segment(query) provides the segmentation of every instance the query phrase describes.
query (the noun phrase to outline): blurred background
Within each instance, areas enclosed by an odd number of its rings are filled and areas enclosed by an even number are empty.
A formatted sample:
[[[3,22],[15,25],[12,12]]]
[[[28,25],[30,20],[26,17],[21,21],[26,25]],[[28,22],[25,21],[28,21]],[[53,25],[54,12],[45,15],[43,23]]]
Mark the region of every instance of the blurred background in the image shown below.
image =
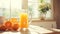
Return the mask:
[[[54,8],[59,8],[57,6],[59,6],[59,5],[57,5],[58,3],[57,3],[58,1],[55,0],[55,1],[54,0],[0,0],[0,16],[4,16],[7,19],[11,18],[11,17],[16,17],[16,18],[19,18],[19,15],[22,10],[23,9],[27,10],[29,12],[29,15],[31,15],[32,16],[32,23],[30,24],[37,25],[37,26],[45,27],[45,28],[57,28],[57,26],[60,26],[59,24],[58,25],[56,24],[57,22],[59,23],[60,21],[58,20],[59,18],[57,19],[57,17],[56,16],[59,14],[57,13],[58,9],[54,9]],[[55,13],[54,11],[56,11]],[[56,5],[55,4],[56,3]],[[55,19],[56,19],[56,20]],[[59,22],[58,22],[59,21]]]

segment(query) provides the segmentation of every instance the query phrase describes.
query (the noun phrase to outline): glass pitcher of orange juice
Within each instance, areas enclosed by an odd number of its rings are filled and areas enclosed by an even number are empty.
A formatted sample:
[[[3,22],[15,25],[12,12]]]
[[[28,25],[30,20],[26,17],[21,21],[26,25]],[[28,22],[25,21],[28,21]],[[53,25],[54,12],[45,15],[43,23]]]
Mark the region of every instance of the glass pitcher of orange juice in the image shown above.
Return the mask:
[[[29,15],[28,11],[23,9],[20,14],[20,28],[28,28],[29,24],[31,21],[30,19],[32,18],[29,19]]]

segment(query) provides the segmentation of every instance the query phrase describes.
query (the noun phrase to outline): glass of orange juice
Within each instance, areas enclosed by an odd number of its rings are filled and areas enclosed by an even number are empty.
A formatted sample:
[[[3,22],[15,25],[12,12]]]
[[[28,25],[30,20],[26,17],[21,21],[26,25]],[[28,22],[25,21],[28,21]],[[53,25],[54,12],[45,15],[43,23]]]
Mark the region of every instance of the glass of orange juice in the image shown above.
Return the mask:
[[[20,16],[20,28],[28,28],[29,27],[30,19],[29,20],[29,15],[28,11],[24,9],[24,10],[21,11]]]

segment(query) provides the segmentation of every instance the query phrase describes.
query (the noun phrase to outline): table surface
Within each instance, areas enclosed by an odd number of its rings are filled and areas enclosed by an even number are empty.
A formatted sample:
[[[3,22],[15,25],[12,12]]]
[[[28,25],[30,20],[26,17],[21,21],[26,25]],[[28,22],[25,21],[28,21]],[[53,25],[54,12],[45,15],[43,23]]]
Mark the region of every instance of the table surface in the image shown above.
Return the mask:
[[[0,32],[0,34],[60,34],[60,32],[58,32],[51,30],[41,27],[33,25],[30,25],[28,29],[20,29],[18,32],[14,31],[13,32],[11,31],[4,32]]]

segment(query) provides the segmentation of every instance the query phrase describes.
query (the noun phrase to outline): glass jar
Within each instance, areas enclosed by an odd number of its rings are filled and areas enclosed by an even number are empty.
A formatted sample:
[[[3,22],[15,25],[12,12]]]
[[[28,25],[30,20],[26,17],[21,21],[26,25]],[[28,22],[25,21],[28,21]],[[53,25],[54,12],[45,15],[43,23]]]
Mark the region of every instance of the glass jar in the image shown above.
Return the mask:
[[[30,23],[31,23],[32,19],[31,14],[30,16],[30,12],[28,12],[28,10],[23,9],[20,13],[20,28],[28,28]]]

